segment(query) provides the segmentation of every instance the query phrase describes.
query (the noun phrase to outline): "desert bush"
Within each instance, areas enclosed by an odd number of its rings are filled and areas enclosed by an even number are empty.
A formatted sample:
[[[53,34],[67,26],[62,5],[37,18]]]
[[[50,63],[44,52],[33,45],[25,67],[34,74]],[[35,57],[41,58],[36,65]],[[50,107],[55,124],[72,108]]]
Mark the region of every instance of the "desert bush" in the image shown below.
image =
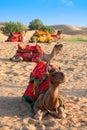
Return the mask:
[[[5,26],[1,28],[2,32],[6,35],[9,35],[14,32],[21,32],[21,33],[26,30],[26,28],[22,23],[18,22],[14,23],[16,22],[8,22],[3,25]]]

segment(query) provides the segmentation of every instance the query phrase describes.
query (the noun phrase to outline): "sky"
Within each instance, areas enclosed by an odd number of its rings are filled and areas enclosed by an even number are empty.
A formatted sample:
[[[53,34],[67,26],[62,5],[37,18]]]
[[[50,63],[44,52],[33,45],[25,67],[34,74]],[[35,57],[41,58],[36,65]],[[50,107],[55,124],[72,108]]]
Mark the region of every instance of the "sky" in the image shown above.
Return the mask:
[[[30,22],[35,19],[38,19],[42,21],[44,25],[61,25],[61,24],[77,26],[87,26],[87,0],[0,0],[0,22],[10,22],[8,21],[16,22],[20,22],[24,24],[25,25],[29,25]]]

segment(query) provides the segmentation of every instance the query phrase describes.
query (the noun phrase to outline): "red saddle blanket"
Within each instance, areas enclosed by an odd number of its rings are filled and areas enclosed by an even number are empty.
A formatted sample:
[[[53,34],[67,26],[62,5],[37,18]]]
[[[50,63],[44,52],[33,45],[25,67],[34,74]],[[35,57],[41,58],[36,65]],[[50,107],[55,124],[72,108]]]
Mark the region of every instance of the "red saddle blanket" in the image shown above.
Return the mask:
[[[23,41],[23,37],[21,33],[19,32],[16,32],[12,33],[9,37],[7,41],[14,42],[22,42]]]
[[[43,93],[48,89],[49,85],[49,76],[46,75],[46,74],[48,70],[49,65],[52,69],[53,67],[53,66],[49,64],[48,64],[45,62],[39,62],[31,73],[30,76],[30,80],[26,90],[25,91],[23,96],[26,100],[27,101],[31,104],[32,107],[34,103],[37,98],[40,94],[41,93]]]
[[[37,44],[35,46],[29,45],[24,45],[18,44],[18,48],[17,52],[15,56],[19,57],[20,55],[22,57],[24,61],[27,61],[38,62],[38,61],[40,58],[44,53],[44,52],[41,47]]]

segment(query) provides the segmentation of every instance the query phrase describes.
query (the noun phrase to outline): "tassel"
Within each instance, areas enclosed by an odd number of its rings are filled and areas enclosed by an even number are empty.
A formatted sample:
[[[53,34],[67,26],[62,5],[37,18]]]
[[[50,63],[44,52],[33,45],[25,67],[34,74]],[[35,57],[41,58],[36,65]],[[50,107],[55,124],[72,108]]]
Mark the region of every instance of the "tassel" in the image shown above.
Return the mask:
[[[36,90],[37,85],[38,87],[38,83],[35,79],[34,81],[34,85],[33,90],[35,96]]]

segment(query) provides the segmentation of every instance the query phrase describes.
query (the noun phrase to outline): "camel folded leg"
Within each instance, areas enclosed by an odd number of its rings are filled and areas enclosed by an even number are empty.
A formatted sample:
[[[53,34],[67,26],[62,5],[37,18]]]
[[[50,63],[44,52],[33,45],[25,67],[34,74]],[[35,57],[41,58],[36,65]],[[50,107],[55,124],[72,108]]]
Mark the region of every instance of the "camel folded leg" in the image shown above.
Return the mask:
[[[9,59],[16,62],[23,61],[23,58],[20,56],[13,56],[13,57]]]
[[[45,110],[43,110],[39,109],[35,104],[33,109],[34,111],[34,115],[35,113],[34,118],[37,120],[42,120],[42,119],[48,112]]]

